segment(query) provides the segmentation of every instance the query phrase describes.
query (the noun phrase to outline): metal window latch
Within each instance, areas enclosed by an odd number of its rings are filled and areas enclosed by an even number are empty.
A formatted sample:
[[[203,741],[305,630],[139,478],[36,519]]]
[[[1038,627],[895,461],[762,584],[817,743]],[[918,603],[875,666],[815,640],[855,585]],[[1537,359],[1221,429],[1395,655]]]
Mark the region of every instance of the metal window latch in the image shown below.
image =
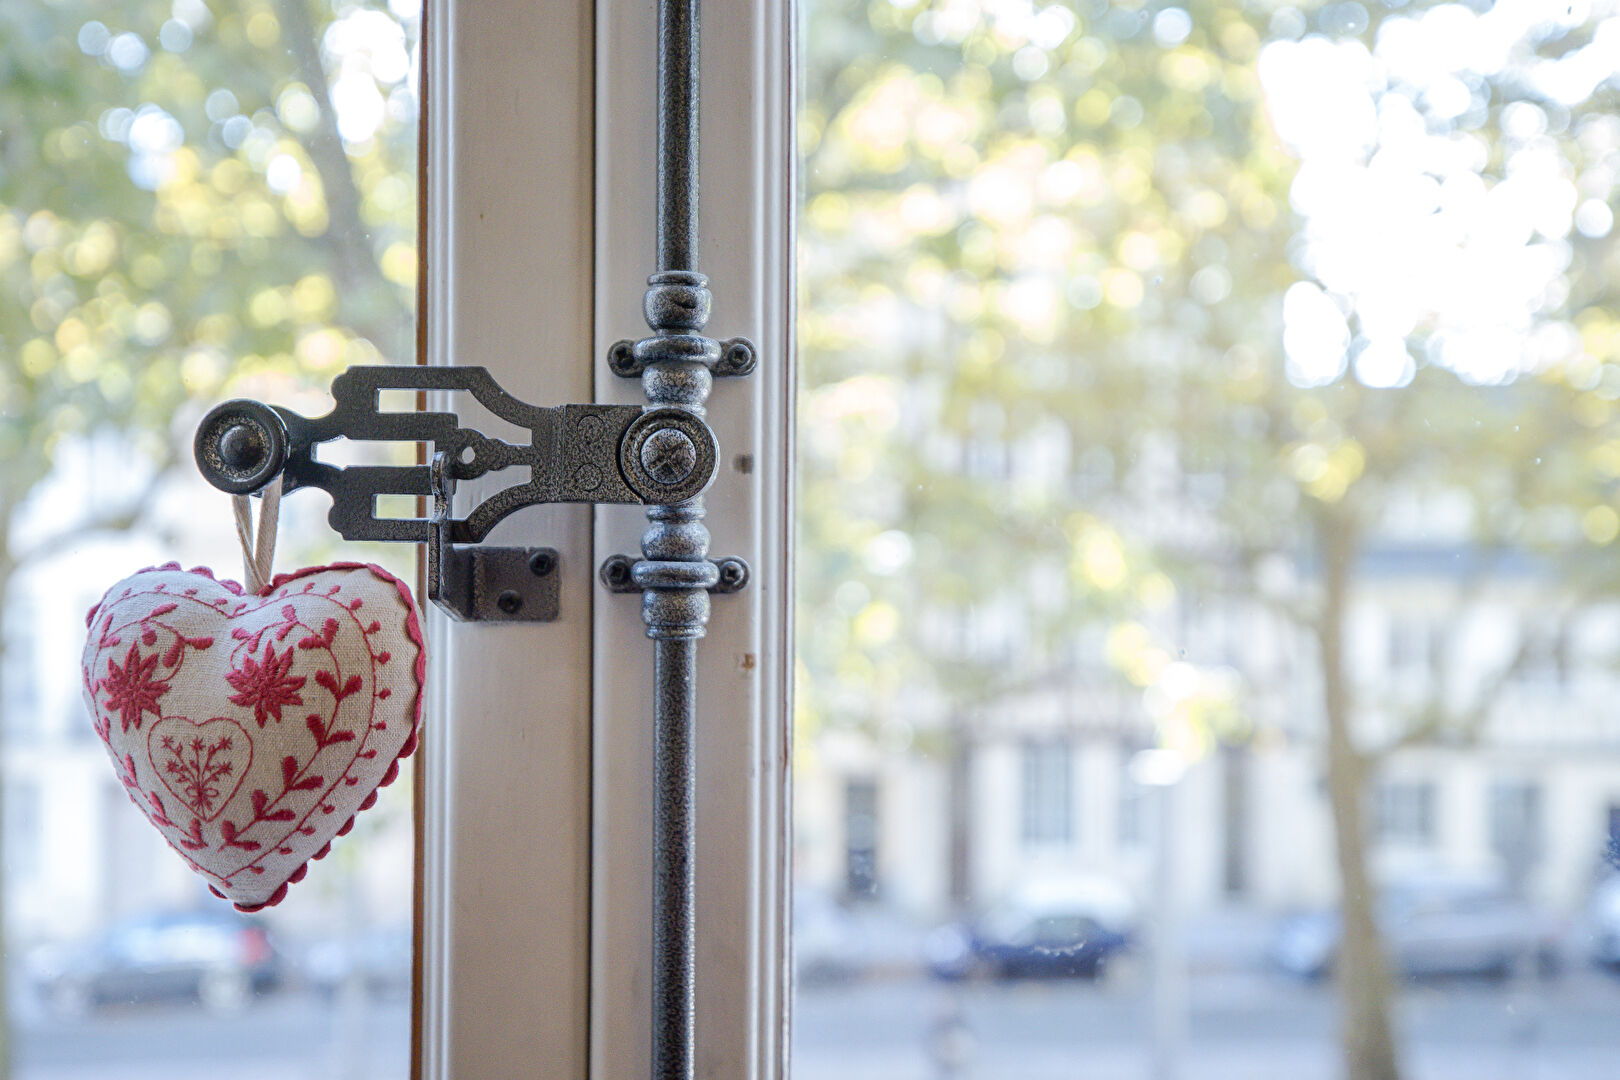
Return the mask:
[[[193,449],[201,473],[213,486],[234,494],[256,494],[280,474],[284,492],[317,487],[332,496],[328,522],[344,539],[419,542],[428,545],[428,597],[458,620],[488,622],[554,621],[558,615],[558,552],[548,547],[498,547],[479,544],[498,522],[521,508],[544,503],[672,504],[696,499],[713,481],[718,455],[714,434],[700,415],[683,408],[610,405],[532,406],[506,393],[482,367],[356,366],[332,382],[333,410],[312,420],[284,408],[247,400],[228,401],[214,408],[198,426]],[[497,417],[528,431],[527,443],[506,442],[464,426],[453,412],[386,412],[379,407],[382,390],[465,391]],[[428,465],[338,467],[318,460],[316,447],[337,439],[422,442],[432,447]],[[515,466],[528,469],[528,480],[501,489],[456,520],[450,511],[456,484]],[[383,495],[432,496],[432,514],[426,518],[377,517],[377,499]]]

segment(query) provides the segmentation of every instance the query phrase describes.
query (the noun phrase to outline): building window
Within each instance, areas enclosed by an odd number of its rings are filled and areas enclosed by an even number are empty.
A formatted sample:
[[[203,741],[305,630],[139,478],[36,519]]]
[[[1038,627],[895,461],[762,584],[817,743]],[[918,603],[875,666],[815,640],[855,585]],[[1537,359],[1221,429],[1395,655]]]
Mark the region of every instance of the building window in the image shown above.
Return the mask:
[[[1067,845],[1072,839],[1072,821],[1071,749],[1065,741],[1037,741],[1024,744],[1022,755],[1022,842],[1027,845]]]
[[[1146,821],[1148,789],[1136,782],[1131,773],[1131,763],[1136,754],[1150,747],[1146,744],[1126,743],[1120,754],[1117,841],[1120,849],[1135,849],[1145,846],[1148,842]]]
[[[32,626],[34,621],[31,609],[23,603],[13,602],[6,611],[3,674],[0,679],[3,695],[0,699],[0,711],[4,717],[4,734],[7,739],[18,743],[38,739],[44,732],[39,685],[38,637]]]
[[[1379,842],[1425,846],[1433,845],[1435,837],[1435,785],[1426,781],[1392,781],[1379,784],[1376,794],[1376,835]]]
[[[43,866],[43,810],[41,789],[38,783],[30,779],[14,778],[9,780],[4,794],[6,865],[9,885],[14,887],[32,885],[37,881]]]
[[[1424,619],[1403,615],[1397,615],[1391,618],[1388,648],[1388,665],[1391,672],[1398,674],[1429,674],[1439,670],[1442,661],[1443,639],[1437,627]]]
[[[1519,668],[1520,677],[1523,681],[1564,687],[1568,683],[1570,672],[1570,653],[1568,636],[1563,625],[1542,623],[1528,625],[1524,631],[1523,652]]]
[[[877,866],[879,826],[877,783],[867,780],[851,780],[845,786],[845,892],[851,899],[874,899],[878,893],[878,875]]]
[[[1541,789],[1537,783],[1517,781],[1498,781],[1491,786],[1489,809],[1489,827],[1492,850],[1501,860],[1510,880],[1520,884],[1526,872],[1538,862],[1541,854]]]

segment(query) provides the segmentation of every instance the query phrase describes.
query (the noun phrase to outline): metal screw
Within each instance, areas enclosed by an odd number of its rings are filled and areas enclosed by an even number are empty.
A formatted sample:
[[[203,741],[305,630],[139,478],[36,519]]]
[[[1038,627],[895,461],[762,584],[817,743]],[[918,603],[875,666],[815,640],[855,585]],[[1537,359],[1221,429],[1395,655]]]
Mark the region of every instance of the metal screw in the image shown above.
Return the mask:
[[[750,575],[750,570],[746,561],[738,557],[728,557],[717,561],[718,579],[713,588],[714,592],[723,594],[737,592],[746,586]]]
[[[640,373],[634,357],[634,348],[633,343],[627,340],[620,340],[610,347],[608,354],[608,361],[611,371],[621,376],[632,376]]]
[[[496,604],[500,611],[508,615],[515,615],[523,607],[523,598],[518,592],[511,590],[505,590],[497,596]]]
[[[543,577],[550,574],[555,567],[555,557],[548,549],[534,552],[529,561],[529,566],[532,573],[539,577]]]
[[[757,354],[751,342],[744,338],[733,338],[722,343],[723,352],[720,360],[715,367],[715,374],[723,376],[740,376],[752,373],[757,363]]]
[[[603,582],[611,589],[622,589],[630,585],[632,581],[632,571],[631,562],[626,556],[612,556],[604,562],[601,572]]]
[[[264,442],[255,426],[245,423],[239,423],[230,427],[221,435],[218,446],[220,459],[231,469],[249,471],[263,461],[265,453]]]
[[[697,463],[697,449],[689,436],[674,428],[662,428],[649,435],[640,448],[640,460],[648,475],[658,483],[666,486],[676,484],[690,476]]]

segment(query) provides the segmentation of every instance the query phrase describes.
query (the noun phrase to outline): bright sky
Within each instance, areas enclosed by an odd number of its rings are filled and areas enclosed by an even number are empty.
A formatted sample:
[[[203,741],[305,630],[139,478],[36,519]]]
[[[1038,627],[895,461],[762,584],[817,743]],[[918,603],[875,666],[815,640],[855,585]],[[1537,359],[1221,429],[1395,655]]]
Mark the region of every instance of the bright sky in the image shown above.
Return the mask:
[[[356,7],[331,23],[321,41],[329,64],[336,65],[330,93],[341,137],[350,144],[362,144],[376,133],[392,110],[400,116],[408,116],[412,60],[401,20],[419,16],[420,0],[389,0],[390,13]],[[173,153],[183,145],[186,134],[178,120],[156,103],[144,103],[134,108],[109,108],[100,119],[100,131],[105,138],[127,142],[131,150],[129,173],[137,186],[155,190],[173,176]],[[216,89],[206,101],[207,118],[220,125],[220,136],[231,149],[246,146],[250,163],[265,170],[267,185],[278,194],[288,194],[298,185],[303,168],[293,155],[274,152],[278,135],[258,118],[242,115],[233,93]],[[134,31],[115,32],[94,19],[82,27],[77,38],[80,50],[131,77],[139,74],[153,55],[153,46]],[[207,27],[213,16],[201,0],[175,0],[173,17],[161,28],[156,47],[181,54],[191,47],[195,32]],[[318,120],[318,105],[300,83],[283,90],[275,105],[282,124],[294,131],[309,131]]]
[[[1312,36],[1267,44],[1260,58],[1260,76],[1280,135],[1302,162],[1290,198],[1305,220],[1296,261],[1311,280],[1290,287],[1283,303],[1289,378],[1304,386],[1332,382],[1349,368],[1367,386],[1402,386],[1416,368],[1406,337],[1425,330],[1429,357],[1474,382],[1499,382],[1580,351],[1579,335],[1566,323],[1545,318],[1564,302],[1572,233],[1603,238],[1614,225],[1608,202],[1620,163],[1620,119],[1595,115],[1571,131],[1568,112],[1620,73],[1620,1],[1500,0],[1484,14],[1454,2],[1384,21],[1371,51],[1358,40]],[[1487,106],[1514,98],[1498,114],[1503,159],[1488,174]],[[1548,48],[1575,27],[1595,25],[1590,44],[1566,51]],[[1559,146],[1578,139],[1586,169],[1578,174]]]

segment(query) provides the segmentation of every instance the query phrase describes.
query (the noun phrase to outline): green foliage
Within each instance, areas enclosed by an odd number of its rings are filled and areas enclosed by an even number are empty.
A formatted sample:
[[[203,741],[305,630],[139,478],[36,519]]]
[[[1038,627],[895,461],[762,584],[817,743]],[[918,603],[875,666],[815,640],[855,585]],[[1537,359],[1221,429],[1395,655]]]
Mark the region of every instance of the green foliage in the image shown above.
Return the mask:
[[[201,0],[107,5],[81,0],[0,9],[0,77],[7,120],[0,150],[0,461],[0,515],[7,515],[49,471],[62,440],[118,432],[138,455],[161,468],[186,441],[175,418],[196,416],[187,403],[214,400],[244,383],[266,394],[324,380],[348,363],[408,358],[415,263],[415,114],[404,51],[415,28],[380,4],[283,2],[205,5]],[[337,94],[356,119],[340,139]]]
[[[1252,5],[823,0],[808,11],[802,121],[800,642],[810,723],[882,723],[930,698],[963,704],[1102,653],[1131,683],[1151,684],[1175,654],[1137,624],[1170,594],[1257,593],[1257,574],[1278,556],[1309,569],[1323,529],[1375,536],[1400,507],[1446,499],[1463,528],[1431,542],[1552,552],[1558,589],[1590,591],[1620,526],[1613,495],[1620,457],[1611,416],[1620,381],[1608,270],[1615,245],[1570,228],[1527,237],[1523,260],[1568,258],[1545,295],[1526,307],[1522,372],[1481,379],[1457,349],[1447,311],[1420,310],[1401,343],[1417,361],[1401,387],[1385,390],[1350,372],[1307,378],[1285,347],[1284,297],[1297,282],[1328,296],[1361,335],[1374,334],[1373,301],[1324,270],[1319,221],[1296,209],[1301,152],[1286,142],[1262,85],[1262,51],[1316,29],[1294,56],[1352,63],[1378,45],[1384,22],[1407,31],[1433,7],[1471,34],[1475,15],[1454,4],[1375,13],[1353,4],[1301,11]],[[1551,144],[1570,193],[1609,198],[1616,154],[1607,84],[1575,104],[1548,101],[1532,69],[1590,41],[1593,29],[1573,14],[1568,25],[1525,28],[1496,70],[1457,79],[1469,108],[1440,117],[1422,92],[1387,74],[1368,108],[1410,104],[1447,145],[1477,156],[1481,192],[1500,186]],[[942,631],[959,624],[991,629],[975,646]],[[1000,642],[995,625],[1019,627]]]
[[[877,720],[918,682],[959,698],[1071,664],[1080,627],[1164,606],[1171,586],[1106,512],[1148,442],[1176,424],[1176,374],[1276,323],[1275,298],[1295,277],[1283,253],[1291,228],[1285,196],[1293,165],[1267,132],[1255,62],[1265,24],[1258,17],[1212,3],[1195,7],[1192,34],[1168,50],[1143,29],[1150,13],[1120,9],[1091,16],[1058,4],[1002,20],[973,5],[873,3],[818,3],[809,14],[805,108],[801,121],[805,208],[801,243],[802,483],[800,644],[817,698],[838,700],[841,719]],[[1021,625],[1004,648],[974,646],[938,629],[995,623],[996,612]],[[910,561],[887,572],[861,553],[883,536],[909,538]],[[887,630],[880,643],[861,630],[868,620]],[[1124,639],[1151,650],[1152,642],[1128,627]]]

